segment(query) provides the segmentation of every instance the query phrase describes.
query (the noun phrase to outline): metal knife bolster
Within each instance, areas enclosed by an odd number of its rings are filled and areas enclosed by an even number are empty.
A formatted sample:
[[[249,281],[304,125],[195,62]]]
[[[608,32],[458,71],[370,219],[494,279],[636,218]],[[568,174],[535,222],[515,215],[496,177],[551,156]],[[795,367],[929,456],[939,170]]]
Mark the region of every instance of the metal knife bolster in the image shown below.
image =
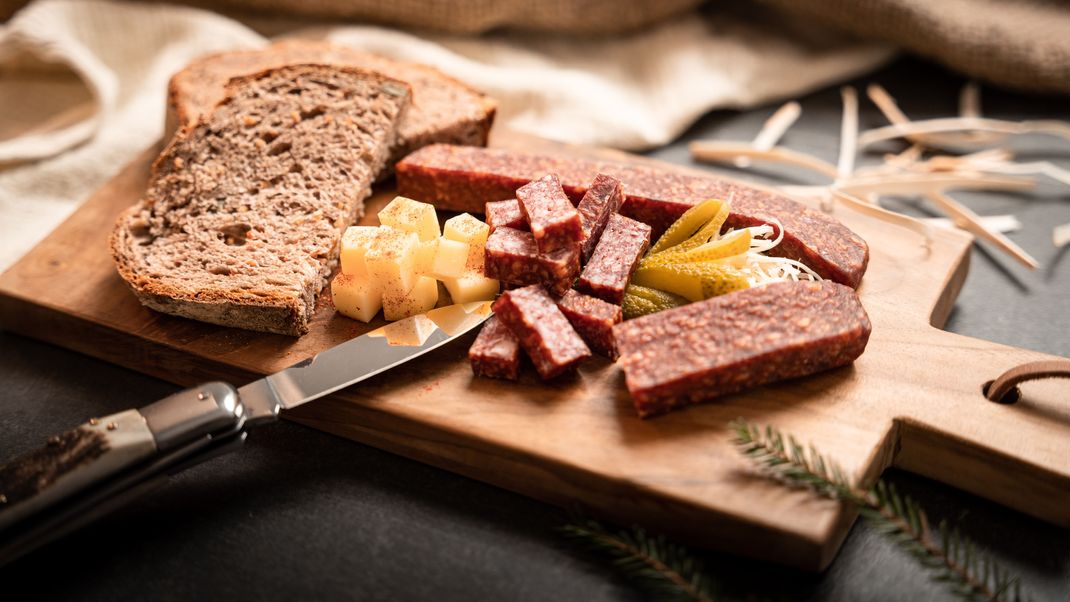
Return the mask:
[[[214,433],[240,429],[246,420],[246,409],[234,387],[224,382],[210,382],[177,393],[159,400],[138,410],[144,418],[159,452],[168,452],[199,438],[210,436]]]

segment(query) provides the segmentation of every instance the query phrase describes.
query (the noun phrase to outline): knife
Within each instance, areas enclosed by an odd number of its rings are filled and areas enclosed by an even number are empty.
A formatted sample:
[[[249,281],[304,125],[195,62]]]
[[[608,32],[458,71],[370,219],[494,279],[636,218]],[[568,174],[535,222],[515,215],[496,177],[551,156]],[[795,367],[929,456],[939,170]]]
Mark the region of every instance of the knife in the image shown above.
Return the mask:
[[[139,409],[131,409],[89,421],[69,431],[49,438],[44,446],[0,467],[0,566],[86,524],[167,481],[169,476],[206,460],[239,449],[251,429],[277,420],[280,410],[290,409],[364,380],[442,346],[477,327],[491,315],[490,302],[477,302],[443,307],[393,323],[340,344],[285,369],[238,388],[224,382],[209,382],[174,394]]]

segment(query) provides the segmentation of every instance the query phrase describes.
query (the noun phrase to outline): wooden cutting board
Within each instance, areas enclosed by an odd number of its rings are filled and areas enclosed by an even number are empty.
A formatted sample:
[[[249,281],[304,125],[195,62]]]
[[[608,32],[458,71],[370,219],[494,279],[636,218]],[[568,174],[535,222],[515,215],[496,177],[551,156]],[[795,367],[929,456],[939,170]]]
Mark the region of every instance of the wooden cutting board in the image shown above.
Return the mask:
[[[400,368],[285,414],[286,418],[559,505],[584,507],[593,514],[625,524],[638,523],[687,542],[810,569],[822,569],[830,563],[855,517],[848,508],[758,479],[730,444],[729,421],[738,417],[777,427],[819,447],[857,478],[872,478],[891,465],[941,480],[1059,525],[1070,527],[1070,385],[1054,381],[1026,385],[1020,403],[1008,406],[985,401],[981,384],[1020,363],[1052,357],[940,331],[966,276],[971,238],[959,232],[936,231],[929,243],[909,229],[841,208],[836,215],[869,242],[873,258],[859,292],[874,325],[867,352],[851,367],[768,387],[646,421],[637,419],[618,369],[605,360],[590,361],[575,377],[545,385],[528,372],[518,384],[473,378],[464,356],[474,334]],[[136,201],[146,184],[149,164],[157,150],[152,148],[123,170],[0,279],[0,327],[66,347],[184,385],[222,378],[238,385],[287,366],[370,328],[335,314],[324,300],[308,334],[298,339],[218,327],[155,313],[140,306],[115,273],[105,242],[117,213]],[[617,152],[565,146],[506,132],[495,137],[493,145],[586,156],[619,157]],[[368,224],[393,191],[382,189],[370,203]]]

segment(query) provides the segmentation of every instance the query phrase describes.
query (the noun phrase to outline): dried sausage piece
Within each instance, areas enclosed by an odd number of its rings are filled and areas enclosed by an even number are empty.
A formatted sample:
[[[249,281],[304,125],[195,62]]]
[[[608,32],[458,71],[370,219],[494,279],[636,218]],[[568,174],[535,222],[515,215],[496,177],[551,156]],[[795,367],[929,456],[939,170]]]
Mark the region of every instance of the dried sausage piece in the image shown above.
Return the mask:
[[[614,360],[618,357],[617,351],[613,336],[613,326],[621,322],[623,318],[621,307],[591,296],[583,294],[575,290],[570,290],[557,302],[558,307],[591,350]]]
[[[495,314],[519,340],[521,346],[531,359],[541,378],[549,379],[569,371],[591,355],[590,350],[559,309],[551,296],[542,286],[534,285],[504,292],[492,306]]]
[[[488,278],[494,278],[509,286],[524,286],[534,284],[541,284],[546,286],[557,295],[561,295],[571,287],[580,271],[579,250],[578,246],[545,254],[539,254],[533,234],[506,227],[500,227],[493,231],[487,240],[485,248],[484,273]]]
[[[528,225],[521,212],[519,202],[515,199],[487,202],[485,206],[485,214],[486,222],[492,231],[499,227],[506,227],[524,231],[528,231]]]
[[[772,191],[713,176],[689,173],[666,166],[538,155],[511,150],[445,145],[429,145],[409,155],[397,165],[397,182],[400,194],[434,204],[440,209],[474,212],[483,210],[485,202],[514,198],[516,189],[542,174],[557,173],[566,194],[575,202],[579,202],[593,179],[601,172],[622,182],[626,196],[621,213],[651,226],[654,239],[694,204],[712,198],[730,201],[733,209],[724,227],[736,229],[779,221],[784,229],[784,240],[770,253],[801,261],[825,278],[857,288],[867,267],[869,254],[865,241],[831,216],[793,201]]]
[[[619,211],[625,198],[623,188],[619,181],[607,175],[599,174],[594,179],[583,196],[577,208],[581,216],[583,235],[582,262],[586,263],[589,259],[608,222],[610,216]]]
[[[647,225],[614,213],[610,218],[589,262],[585,266],[576,287],[580,290],[611,303],[621,304],[630,278],[650,244],[651,228]]]
[[[518,339],[511,332],[495,315],[487,320],[473,344],[469,350],[468,355],[473,372],[477,376],[514,380],[518,378],[520,362],[520,348]]]
[[[550,174],[532,181],[516,190],[516,195],[522,214],[534,237],[540,253],[547,253],[576,246],[581,242],[583,234],[581,216],[564,192],[557,176]]]
[[[871,323],[854,290],[831,281],[774,283],[728,294],[618,324],[613,330],[627,387],[640,417],[652,416],[679,407],[780,380],[804,376],[850,363],[863,353],[871,331]]]

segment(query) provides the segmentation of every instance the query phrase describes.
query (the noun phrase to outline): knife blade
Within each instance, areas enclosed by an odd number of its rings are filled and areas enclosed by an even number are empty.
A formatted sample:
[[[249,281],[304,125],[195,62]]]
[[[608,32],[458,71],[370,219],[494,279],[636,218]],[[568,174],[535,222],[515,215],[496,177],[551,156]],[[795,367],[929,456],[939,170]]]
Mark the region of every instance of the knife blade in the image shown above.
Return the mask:
[[[210,382],[180,392],[143,407],[93,419],[69,431],[49,438],[44,446],[0,467],[0,566],[101,516],[160,484],[170,475],[208,459],[240,448],[250,429],[276,420],[281,409],[290,409],[368,379],[443,346],[476,328],[492,315],[489,301],[447,306],[395,322],[332,347],[290,367],[237,388],[225,382]]]
[[[489,301],[447,306],[398,321],[336,346],[286,369],[243,386],[238,391],[246,411],[246,420],[254,424],[265,419],[273,419],[281,409],[290,409],[364,380],[437,348],[478,326],[492,314]]]

